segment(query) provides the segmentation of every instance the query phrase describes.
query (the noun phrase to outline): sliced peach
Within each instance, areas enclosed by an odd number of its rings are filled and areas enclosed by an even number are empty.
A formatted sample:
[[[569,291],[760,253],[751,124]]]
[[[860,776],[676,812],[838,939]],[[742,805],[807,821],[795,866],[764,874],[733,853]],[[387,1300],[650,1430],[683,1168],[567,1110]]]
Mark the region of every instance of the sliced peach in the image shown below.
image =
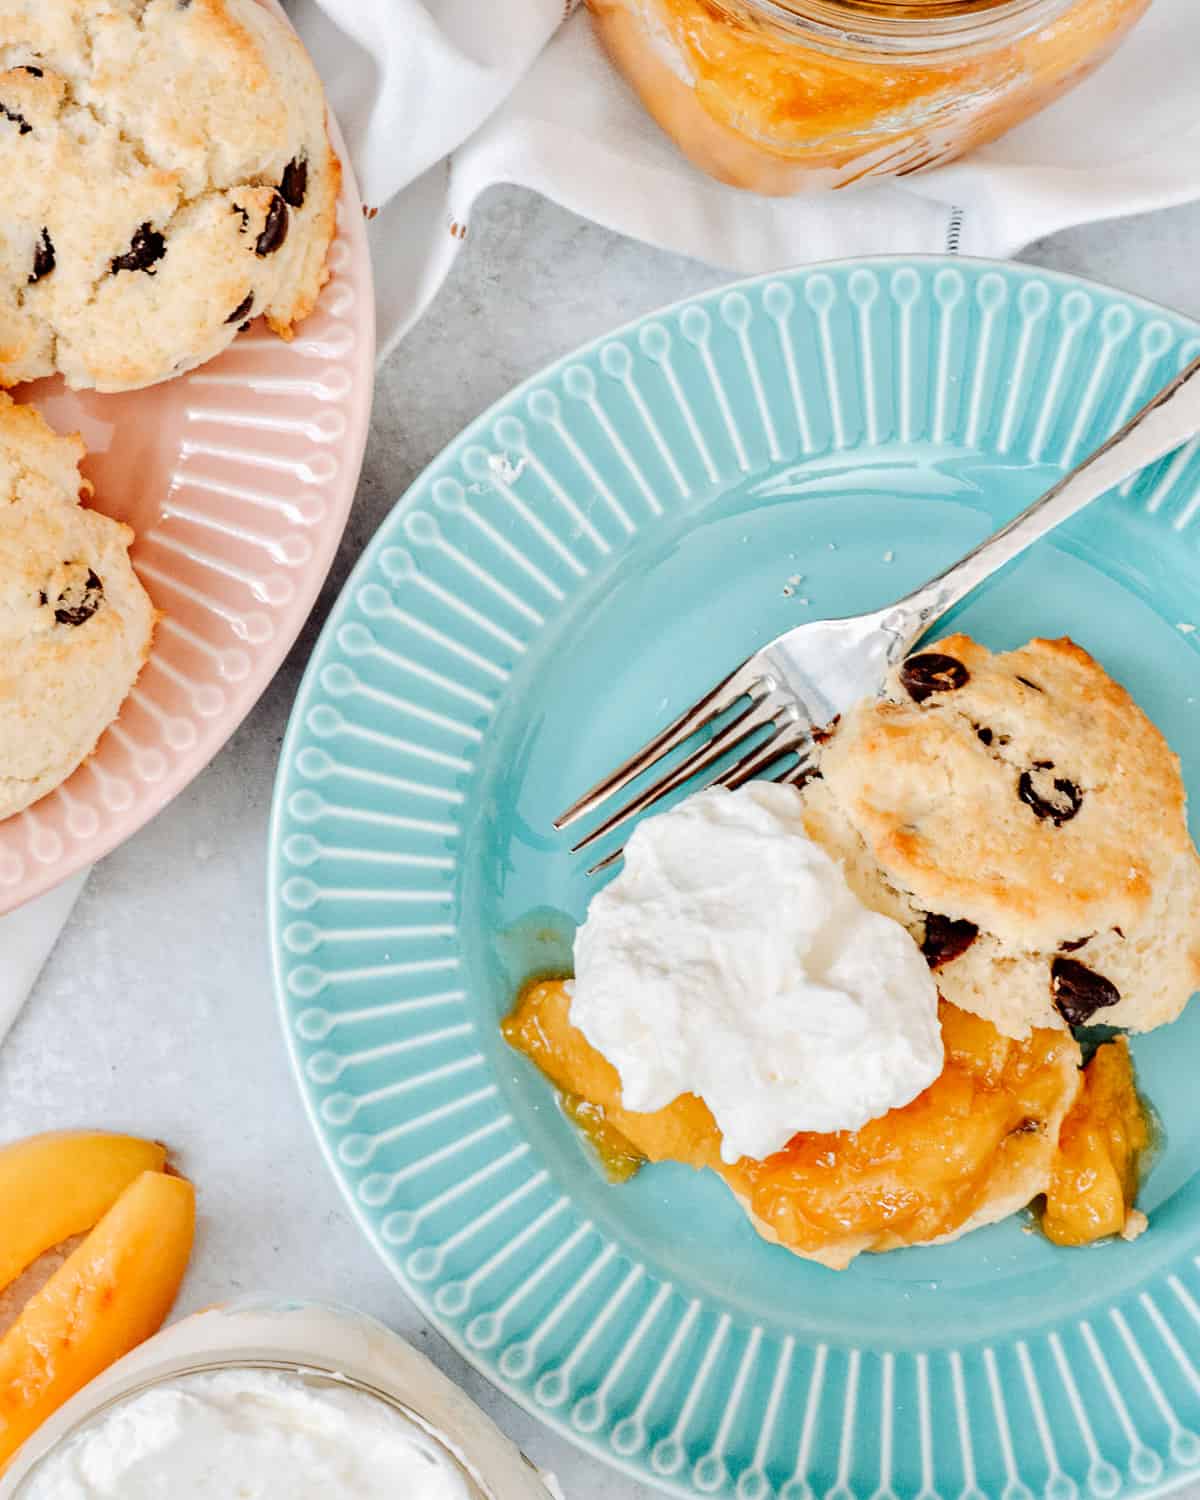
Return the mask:
[[[1063,1125],[1042,1221],[1044,1233],[1059,1245],[1080,1245],[1125,1232],[1138,1188],[1139,1159],[1151,1140],[1149,1124],[1138,1093],[1127,1039],[1121,1037],[1099,1047],[1084,1070],[1083,1090]]]
[[[144,1171],[162,1171],[167,1153],[161,1144],[128,1136],[95,1132],[61,1132],[40,1135],[0,1147],[0,1268],[0,1289],[6,1287],[43,1253],[71,1237],[89,1231],[110,1208],[125,1189]]]
[[[0,1472],[24,1440],[65,1401],[105,1369],[159,1329],[173,1303],[188,1262],[194,1234],[194,1189],[185,1179],[151,1171],[136,1178],[78,1248],[29,1302],[0,1343]]]

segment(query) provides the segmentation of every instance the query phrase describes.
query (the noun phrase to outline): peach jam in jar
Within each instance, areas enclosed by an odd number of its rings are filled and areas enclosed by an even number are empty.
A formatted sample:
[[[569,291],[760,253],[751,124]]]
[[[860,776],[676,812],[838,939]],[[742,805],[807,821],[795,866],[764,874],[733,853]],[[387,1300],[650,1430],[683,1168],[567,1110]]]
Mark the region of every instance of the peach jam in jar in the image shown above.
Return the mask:
[[[1149,0],[588,0],[597,30],[613,60],[634,86],[652,115],[696,165],[723,182],[758,193],[783,195],[920,172],[985,144],[1043,108],[1085,78],[1110,54],[1149,6]]]

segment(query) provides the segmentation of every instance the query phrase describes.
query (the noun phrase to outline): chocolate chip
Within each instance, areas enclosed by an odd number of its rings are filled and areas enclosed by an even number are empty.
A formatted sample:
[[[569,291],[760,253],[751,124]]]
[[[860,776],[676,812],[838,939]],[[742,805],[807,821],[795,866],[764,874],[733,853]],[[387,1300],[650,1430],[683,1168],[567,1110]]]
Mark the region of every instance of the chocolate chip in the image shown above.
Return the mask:
[[[1078,951],[1084,947],[1091,939],[1091,935],[1075,940],[1065,941],[1060,944],[1060,952],[1068,953]]]
[[[1051,986],[1053,1002],[1063,1019],[1071,1026],[1085,1026],[1097,1011],[1117,1004],[1121,998],[1119,990],[1111,981],[1074,959],[1056,957],[1051,964]]]
[[[1036,692],[1041,693],[1044,691],[1040,686],[1023,676],[1017,675],[1016,680]]]
[[[908,658],[903,664],[900,674],[901,682],[913,700],[919,704],[935,693],[960,689],[969,679],[969,672],[962,662],[948,655],[935,652],[927,652]]]
[[[930,968],[935,971],[959,957],[968,949],[978,936],[977,925],[965,920],[955,920],[943,915],[931,913],[926,916],[924,939],[921,945],[921,950]]]
[[[306,157],[298,157],[289,162],[283,173],[279,189],[282,196],[291,207],[298,209],[302,207],[306,196],[308,176],[308,163]]]
[[[1053,762],[1035,762],[1033,770],[1021,773],[1018,782],[1018,795],[1021,801],[1030,807],[1039,819],[1052,821],[1055,827],[1060,827],[1075,817],[1082,806],[1083,794],[1075,784],[1065,777],[1050,777],[1046,774],[1053,769]]]
[[[42,78],[44,75],[42,68],[31,65],[22,65],[21,70],[37,78]]]
[[[249,226],[249,213],[244,207],[235,203],[231,205],[231,211],[241,216],[241,223],[239,227],[239,233],[245,233]]]
[[[33,128],[22,114],[0,103],[0,117],[4,118],[18,126],[18,133],[22,136],[32,132]]]
[[[976,728],[976,733],[979,740],[986,746],[990,747],[993,743],[994,735],[992,730],[986,727]]]
[[[35,248],[32,274],[28,277],[28,284],[34,284],[53,271],[56,265],[55,250],[47,229],[43,226],[39,242]]]
[[[132,238],[129,251],[111,261],[111,269],[114,274],[123,271],[142,271],[152,275],[156,274],[151,268],[166,255],[166,241],[162,234],[152,229],[150,222],[141,225]]]
[[[54,611],[54,618],[58,624],[76,627],[85,623],[97,612],[103,600],[104,589],[102,581],[90,567],[82,583],[69,583],[62,591],[58,597]]]
[[[253,304],[254,294],[250,292],[225,320],[225,324],[232,324],[245,319]]]
[[[273,196],[263,228],[256,241],[255,252],[259,257],[265,257],[277,251],[286,240],[289,222],[289,214],[287,205],[280,193],[276,192]]]

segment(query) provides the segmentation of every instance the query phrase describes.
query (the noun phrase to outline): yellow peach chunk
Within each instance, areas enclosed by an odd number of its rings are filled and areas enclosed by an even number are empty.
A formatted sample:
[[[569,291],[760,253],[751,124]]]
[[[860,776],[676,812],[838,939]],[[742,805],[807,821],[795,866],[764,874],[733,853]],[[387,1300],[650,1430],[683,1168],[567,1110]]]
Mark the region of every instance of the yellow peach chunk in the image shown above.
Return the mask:
[[[720,1167],[720,1133],[708,1107],[695,1095],[685,1093],[661,1110],[640,1114],[623,1109],[619,1073],[570,1021],[570,996],[561,980],[547,980],[531,983],[522,993],[514,1010],[502,1023],[502,1032],[510,1045],[530,1058],[560,1091],[597,1107],[609,1129],[635,1153],[652,1161],[675,1160],[697,1167]]]
[[[194,1235],[194,1189],[183,1179],[151,1170],[136,1178],[83,1242],[26,1306],[0,1343],[0,1472],[29,1435],[71,1396],[118,1359],[156,1332],[170,1310],[188,1263]]]
[[[161,1144],[124,1135],[80,1131],[43,1134],[0,1147],[0,1225],[4,1226],[0,1244],[0,1290],[7,1286],[42,1254],[70,1237],[90,1231],[123,1192],[143,1171],[162,1171],[167,1153]]]
[[[1084,1070],[1083,1090],[1063,1125],[1042,1221],[1043,1232],[1056,1244],[1075,1246],[1126,1232],[1137,1190],[1139,1159],[1150,1141],[1149,1125],[1137,1091],[1127,1039],[1122,1037],[1100,1046]]]

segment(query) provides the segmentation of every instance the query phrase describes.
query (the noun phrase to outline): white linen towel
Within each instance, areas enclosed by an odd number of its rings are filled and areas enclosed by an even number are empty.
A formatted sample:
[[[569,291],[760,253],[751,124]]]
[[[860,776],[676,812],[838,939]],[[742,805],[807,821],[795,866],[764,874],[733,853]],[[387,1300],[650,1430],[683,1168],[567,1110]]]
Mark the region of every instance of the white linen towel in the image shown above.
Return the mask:
[[[0,919],[0,1042],[14,1021],[72,910],[90,872],[86,870],[74,875],[46,894]]]
[[[742,273],[866,252],[956,252],[1007,257],[1034,239],[1070,225],[1200,198],[1200,110],[1196,109],[1195,62],[1200,56],[1200,0],[1158,0],[1116,56],[1068,98],[969,160],[896,185],[877,185],[849,193],[782,200],[743,194],[711,181],[685,161],[606,62],[574,0],[284,0],[321,70],[350,147],[366,206],[379,211],[371,226],[379,312],[379,349],[384,355],[432,300],[467,232],[474,201],[492,183],[516,183],[537,190],[583,216],[656,245]],[[0,921],[0,1038],[28,991],[74,902],[83,878]]]

